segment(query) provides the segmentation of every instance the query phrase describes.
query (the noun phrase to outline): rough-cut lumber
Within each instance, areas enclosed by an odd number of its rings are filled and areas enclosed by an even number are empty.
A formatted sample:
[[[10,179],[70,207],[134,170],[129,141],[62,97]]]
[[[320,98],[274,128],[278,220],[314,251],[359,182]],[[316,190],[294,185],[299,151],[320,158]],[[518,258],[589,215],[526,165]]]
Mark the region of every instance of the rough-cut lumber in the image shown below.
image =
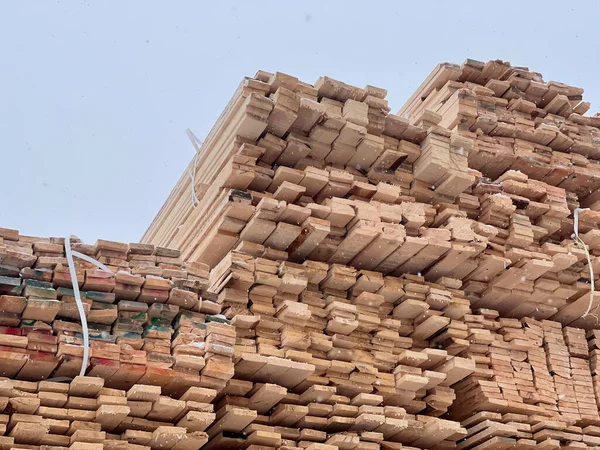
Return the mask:
[[[397,114],[391,114],[384,89],[372,86],[358,88],[325,76],[310,85],[287,74],[262,72],[244,80],[138,245],[99,240],[92,246],[75,241],[74,248],[109,266],[110,274],[78,260],[75,280],[70,279],[62,239],[22,236],[17,230],[0,229],[0,375],[0,447],[36,450],[84,450],[305,449],[318,450],[384,449],[593,448],[600,446],[600,384],[598,380],[598,294],[590,290],[600,271],[600,116],[584,116],[589,107],[580,88],[543,80],[540,74],[502,61],[466,61],[461,65],[439,64]],[[75,281],[79,286],[90,331],[90,357],[85,377],[77,377],[83,361],[82,330],[73,291]],[[585,246],[572,238],[576,230]]]

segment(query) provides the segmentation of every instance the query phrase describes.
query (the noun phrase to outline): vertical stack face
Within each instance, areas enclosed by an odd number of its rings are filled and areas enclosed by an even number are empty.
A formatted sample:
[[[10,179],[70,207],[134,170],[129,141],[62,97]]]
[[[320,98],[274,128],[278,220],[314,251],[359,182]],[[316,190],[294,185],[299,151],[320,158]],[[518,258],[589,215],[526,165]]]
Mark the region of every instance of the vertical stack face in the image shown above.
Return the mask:
[[[90,332],[90,360],[83,361],[83,336],[62,239],[21,236],[16,230],[0,229],[0,371],[1,447],[34,450],[98,450],[289,449],[331,450],[420,448],[425,449],[583,448],[600,446],[600,378],[597,372],[599,296],[589,287],[600,271],[600,164],[600,116],[588,116],[581,89],[554,82],[544,82],[540,74],[499,61],[467,61],[462,65],[440,64],[396,115],[390,113],[385,89],[372,86],[359,88],[322,76],[313,86],[287,74],[261,72],[244,80],[139,244],[98,240],[94,246],[75,242],[73,248],[106,264],[110,274],[77,259],[75,269]],[[572,238],[576,208],[590,208],[576,214],[580,244]],[[77,377],[83,364],[86,377]]]
[[[396,115],[390,113],[384,88],[358,88],[323,76],[312,86],[286,74],[261,72],[244,82],[228,108],[195,159],[195,187],[186,173],[142,240],[181,248],[184,258],[211,266],[208,291],[217,295],[224,314],[237,329],[235,379],[276,383],[301,396],[306,388],[336,388],[333,395],[318,402],[334,406],[332,414],[327,407],[283,400],[266,422],[276,427],[284,409],[292,416],[285,424],[338,433],[373,444],[362,432],[381,432],[384,446],[394,442],[421,447],[452,446],[451,441],[466,449],[481,446],[596,445],[598,418],[595,396],[595,336],[584,331],[598,326],[598,298],[589,283],[597,272],[599,251],[600,116],[584,117],[590,105],[582,100],[583,90],[555,82],[544,82],[540,74],[500,61],[480,62],[468,60],[462,65],[440,64]],[[443,427],[426,416],[462,421],[463,430],[440,439],[442,432],[415,440],[406,432],[392,436],[382,428],[357,425],[359,415],[347,413],[351,420],[332,419],[343,395],[353,403],[357,395],[378,395],[387,422],[386,408],[394,406],[431,427]],[[590,208],[578,214],[577,230],[585,246],[572,240],[576,208]],[[242,103],[242,97],[262,104],[262,118]],[[205,194],[196,207],[190,203],[191,190]]]

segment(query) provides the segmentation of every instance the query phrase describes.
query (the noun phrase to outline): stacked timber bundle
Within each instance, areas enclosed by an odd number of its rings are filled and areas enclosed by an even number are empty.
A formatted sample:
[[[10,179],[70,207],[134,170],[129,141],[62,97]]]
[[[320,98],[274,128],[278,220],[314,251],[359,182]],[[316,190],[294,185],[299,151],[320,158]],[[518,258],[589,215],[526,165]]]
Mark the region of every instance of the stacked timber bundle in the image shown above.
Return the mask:
[[[81,329],[68,294],[52,299],[51,290],[67,293],[67,278],[56,246],[55,269],[31,267],[48,257],[32,249],[49,240],[21,237],[17,240],[2,240],[3,272],[2,287],[12,289],[0,298],[4,305],[32,307],[43,301],[58,305],[56,314],[32,321],[6,309],[3,317],[14,321],[2,329],[2,371],[11,380],[0,381],[0,396],[6,424],[2,443],[8,448],[43,450],[77,447],[139,450],[171,448],[266,448],[309,447],[327,450],[338,448],[452,448],[596,446],[600,441],[596,371],[596,334],[548,320],[501,318],[497,310],[483,309],[473,312],[458,280],[443,276],[437,284],[417,275],[385,276],[380,272],[308,260],[300,264],[269,255],[264,246],[247,244],[244,250],[232,250],[207,277],[181,273],[170,279],[150,275],[151,285],[124,282],[133,270],[130,256],[111,274],[79,265],[81,288],[92,286],[98,291],[82,291],[85,304],[128,305],[133,315],[117,316],[111,326],[100,333],[91,313],[102,308],[86,308],[90,326],[91,358],[86,377],[76,377],[81,365]],[[181,287],[150,297],[159,280],[179,281]],[[219,316],[201,313],[204,295],[211,311],[223,311]],[[93,248],[119,245],[100,240],[88,253],[97,256]],[[56,382],[63,376],[75,379],[69,383]],[[132,307],[146,304],[146,314]],[[74,243],[73,247],[84,251],[84,244]],[[158,268],[146,262],[145,271]]]
[[[73,242],[72,249],[104,263],[112,272],[100,270],[90,263],[77,259],[75,270],[83,309],[86,315],[90,342],[90,356],[87,374],[105,379],[107,388],[129,389],[136,383],[161,385],[168,394],[182,394],[189,386],[201,386],[221,389],[233,373],[232,359],[235,330],[220,314],[221,308],[215,296],[209,296],[207,289],[209,273],[206,266],[198,263],[182,263],[178,250],[162,248],[146,244],[127,244],[98,240],[94,246]],[[0,244],[0,375],[20,380],[35,381],[59,377],[73,377],[80,373],[84,354],[82,328],[62,238],[45,239],[20,236],[16,230],[0,229],[2,240]]]
[[[79,447],[83,450],[246,449],[259,450],[302,448],[313,450],[572,448],[600,448],[600,386],[597,359],[598,294],[590,287],[600,270],[600,199],[594,190],[600,186],[600,118],[583,116],[589,105],[581,100],[582,89],[542,80],[541,75],[496,60],[484,64],[469,60],[462,66],[440,64],[397,115],[390,113],[385,89],[372,86],[359,88],[322,76],[313,86],[287,74],[262,72],[244,80],[139,244],[98,241],[93,247],[74,241],[72,248],[105,264],[107,272],[77,258],[75,270],[89,329],[90,361],[83,361],[83,335],[63,240],[33,238],[0,228],[0,370],[7,379],[0,382],[0,406],[4,405],[4,447],[43,450]],[[86,377],[76,377],[83,365]]]
[[[157,386],[137,384],[126,391],[104,387],[104,379],[95,377],[77,377],[69,383],[48,381],[34,382],[14,380],[1,380],[0,385],[2,418],[0,442],[3,448],[35,449],[39,448],[95,450],[113,449],[132,450],[152,449],[195,450],[207,443],[208,435],[203,431],[215,421],[214,405],[209,402],[214,399],[216,392],[210,389],[190,388],[177,400],[161,395],[161,388]]]
[[[461,447],[466,448],[585,447],[598,445],[600,419],[592,395],[597,387],[594,353],[587,351],[585,330],[598,326],[598,295],[589,288],[598,274],[600,208],[594,192],[600,184],[600,117],[583,117],[589,105],[581,100],[582,89],[542,80],[541,75],[494,60],[486,64],[468,60],[463,66],[440,65],[396,116],[390,113],[384,89],[368,86],[361,89],[323,76],[312,86],[286,74],[261,72],[244,82],[229,105],[261,104],[261,118],[247,106],[228,107],[141,241],[180,248],[184,259],[206,263],[211,269],[209,286],[237,331],[235,378],[255,383],[274,382],[303,396],[304,389],[335,388],[329,402],[348,404],[338,396],[380,395],[379,405],[401,407],[406,414],[455,420],[464,428],[439,440],[447,423],[425,420],[437,433],[417,441],[386,434],[379,446],[394,448],[393,442],[425,448]],[[299,427],[348,434],[358,429],[301,401],[286,409]],[[348,449],[371,442],[360,435],[360,444],[348,444]],[[585,247],[572,238],[577,231]],[[192,190],[200,201],[190,201]]]
[[[205,278],[188,274],[182,267],[173,279],[150,275],[135,282],[128,249],[113,273],[87,268],[87,261],[76,265],[90,333],[90,362],[85,377],[75,377],[83,363],[81,326],[74,310],[69,272],[65,271],[62,239],[36,239],[16,234],[2,241],[2,303],[12,307],[11,326],[2,327],[2,374],[19,388],[36,395],[46,378],[67,391],[69,386],[51,381],[66,377],[99,386],[94,395],[122,398],[109,400],[120,412],[103,431],[122,434],[111,437],[154,448],[157,434],[173,448],[178,439],[191,440],[178,427],[185,425],[194,445],[206,439],[200,431],[206,431],[214,448],[257,445],[297,446],[307,442],[319,446],[368,446],[412,444],[420,448],[452,445],[467,434],[459,422],[441,418],[456,398],[452,387],[475,370],[473,360],[455,355],[468,347],[466,325],[460,320],[470,309],[463,293],[448,279],[445,286],[431,283],[418,276],[384,277],[381,273],[307,260],[304,264],[253,256],[247,252],[265,249],[250,245],[245,252],[233,251]],[[157,419],[145,398],[126,400],[134,390],[153,388],[169,412],[168,419]],[[72,403],[67,400],[48,409],[34,401],[29,410],[44,419],[67,419],[71,413],[54,411]],[[54,267],[35,268],[45,255],[34,250],[49,241],[56,246]],[[74,242],[73,248],[101,258],[99,247],[120,247],[117,242],[98,241],[93,247]],[[88,420],[95,420],[99,405],[90,399]],[[32,318],[25,312],[38,306],[47,315]],[[13,442],[35,446],[49,445],[45,439]],[[100,324],[93,311],[114,309],[112,317],[103,312]],[[147,261],[136,269],[148,272],[158,268]],[[12,391],[7,397],[36,397]],[[167,252],[146,246],[147,253]],[[171,283],[169,291],[157,287]],[[9,405],[4,412],[15,414]]]
[[[598,320],[588,313],[598,307],[598,295],[590,294],[589,283],[594,267],[600,268],[599,209],[595,199],[600,180],[599,117],[582,116],[589,104],[581,101],[582,90],[553,82],[544,83],[540,75],[496,60],[485,64],[468,60],[462,67],[446,64],[438,67],[397,115],[390,114],[383,89],[367,86],[362,89],[322,76],[313,87],[285,74],[258,72],[255,78],[245,80],[227,109],[189,168],[196,176],[185,173],[142,241],[180,248],[185,259],[216,266],[233,249],[262,245],[268,253],[300,264],[307,259],[396,275],[421,273],[432,282],[444,277],[459,279],[474,306],[495,309],[509,317],[553,318],[565,325],[592,328]],[[574,211],[580,207],[591,207],[578,214],[578,232],[590,251],[590,256],[572,239]],[[258,99],[268,112],[259,120],[248,104]],[[191,181],[200,201],[191,202]],[[224,126],[230,133],[225,143]],[[530,128],[521,132],[525,120]],[[540,133],[547,137],[539,144]]]
[[[463,65],[441,64],[436,68],[399,112],[410,124],[423,122],[421,117],[435,116],[438,124],[472,142],[467,158],[469,167],[480,172],[481,177],[471,191],[460,194],[469,205],[471,217],[476,217],[476,203],[487,212],[486,222],[506,231],[499,231],[496,238],[504,257],[510,259],[508,271],[527,265],[529,274],[522,281],[500,270],[496,279],[474,291],[480,304],[497,308],[514,317],[532,315],[538,318],[552,318],[564,324],[590,328],[598,325],[597,317],[588,313],[599,306],[597,294],[590,297],[589,288],[580,283],[590,281],[590,266],[598,272],[598,228],[600,213],[598,189],[600,185],[600,115],[584,116],[591,106],[582,100],[583,89],[556,82],[544,82],[541,74],[500,61],[481,62],[468,59]],[[581,248],[573,244],[574,212],[578,208],[590,208],[579,213],[578,231],[591,252],[590,263]],[[516,247],[530,252],[525,262],[515,261],[515,257],[507,253]],[[527,304],[514,304],[513,299]],[[489,199],[495,195],[504,199]]]

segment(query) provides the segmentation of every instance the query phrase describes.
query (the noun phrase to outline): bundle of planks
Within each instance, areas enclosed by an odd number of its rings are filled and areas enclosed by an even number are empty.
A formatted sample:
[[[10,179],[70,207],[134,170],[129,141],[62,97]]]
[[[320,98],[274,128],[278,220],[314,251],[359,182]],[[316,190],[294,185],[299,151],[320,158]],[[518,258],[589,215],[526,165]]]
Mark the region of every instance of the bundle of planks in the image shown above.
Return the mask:
[[[417,123],[422,115],[434,115],[439,124],[473,141],[468,156],[468,165],[483,175],[471,191],[461,194],[465,201],[475,204],[489,201],[489,196],[501,194],[490,205],[488,216],[503,223],[502,228],[508,229],[510,239],[512,220],[513,236],[524,241],[506,240],[500,243],[506,257],[509,246],[535,252],[531,261],[569,257],[577,257],[577,263],[558,262],[533,283],[533,298],[523,292],[532,292],[530,283],[522,283],[501,271],[499,275],[514,279],[505,286],[504,279],[497,278],[479,289],[487,289],[480,298],[487,304],[500,309],[515,305],[512,316],[537,315],[538,303],[544,303],[552,308],[553,318],[565,324],[589,328],[598,325],[596,316],[584,314],[598,307],[598,297],[577,282],[590,280],[590,264],[597,274],[599,249],[597,240],[599,218],[598,189],[600,185],[600,143],[599,139],[600,115],[584,116],[591,104],[582,100],[583,89],[556,82],[544,83],[541,74],[500,61],[481,62],[468,59],[463,65],[440,64],[399,112],[412,123]],[[573,212],[578,208],[590,208],[579,214],[578,231],[591,253],[589,263],[579,247],[573,245],[572,235],[574,231]],[[580,287],[585,296],[564,291]],[[519,298],[529,305],[522,306],[510,301]],[[479,199],[468,197],[479,191]],[[486,223],[498,225],[488,219]],[[497,284],[491,290],[489,284]],[[557,305],[555,297],[561,298]]]
[[[497,60],[483,64],[469,59],[461,66],[445,64],[438,66],[398,114],[390,114],[385,90],[369,86],[362,89],[322,76],[313,87],[285,74],[261,72],[244,82],[189,169],[197,170],[195,192],[205,192],[196,206],[190,201],[190,175],[186,172],[141,241],[180,248],[184,259],[216,266],[230,250],[260,244],[272,255],[300,263],[307,259],[349,265],[386,274],[421,273],[432,282],[446,276],[461,280],[473,306],[497,309],[507,317],[551,318],[564,324],[591,329],[598,321],[589,312],[598,308],[598,296],[589,291],[590,274],[600,267],[600,214],[596,188],[600,186],[599,116],[582,116],[590,104],[581,101],[582,89],[542,80],[541,75]],[[589,207],[579,214],[578,230],[591,256],[572,239],[574,210]],[[260,100],[268,111],[261,120],[242,98]],[[223,126],[234,127],[225,136]]]
[[[90,329],[91,357],[84,377],[76,377],[82,364],[83,341],[62,239],[38,239],[0,228],[0,370],[7,379],[0,388],[7,438],[2,447],[32,450],[61,450],[67,447],[143,450],[196,448],[261,450],[299,448],[314,450],[569,448],[600,447],[600,380],[598,371],[598,294],[589,289],[600,270],[600,200],[595,189],[600,186],[600,116],[584,117],[589,104],[582,102],[582,89],[543,80],[540,74],[501,61],[479,62],[468,60],[461,66],[440,64],[397,115],[390,113],[385,89],[372,86],[359,88],[322,76],[313,86],[287,74],[262,72],[244,80],[139,244],[98,241],[92,247],[75,241],[73,248],[104,263],[112,274],[77,259],[77,279]],[[18,422],[43,424],[30,438]],[[74,437],[74,428],[101,433]],[[572,239],[576,230],[585,246]]]
[[[94,246],[73,242],[72,248],[105,264],[114,272],[105,272],[82,260],[76,260],[75,272],[89,331],[90,345],[89,375],[105,378],[107,388],[128,389],[136,383],[148,383],[160,386],[170,395],[181,395],[189,386],[202,386],[222,389],[233,373],[232,359],[235,330],[220,314],[221,310],[217,297],[202,293],[207,286],[209,274],[206,265],[195,263],[183,264],[177,250],[138,244],[125,244],[99,239]],[[57,377],[75,377],[84,365],[82,328],[64,250],[64,240],[60,238],[43,239],[21,236],[14,230],[1,229],[0,235],[4,236],[0,247],[0,375],[21,380],[34,381]]]
[[[214,405],[210,403],[216,395],[214,390],[192,387],[177,400],[161,394],[161,388],[157,386],[137,384],[126,391],[104,387],[104,379],[95,377],[76,377],[69,383],[48,381],[34,382],[11,380],[0,380],[0,407],[2,411],[0,429],[4,434],[0,438],[1,448],[21,448],[25,449],[42,448],[50,449],[67,448],[85,450],[99,450],[110,449],[133,450],[151,449],[196,450],[208,441],[208,435],[204,430],[215,421]]]
[[[131,280],[135,272],[157,269],[152,261],[135,262],[132,243],[113,274],[87,268],[87,262],[78,263],[78,272],[90,328],[91,358],[86,376],[72,382],[99,384],[97,398],[115,397],[110,404],[122,410],[103,431],[121,431],[121,439],[154,448],[157,432],[165,439],[180,435],[184,416],[191,411],[203,413],[188,426],[188,432],[206,431],[214,448],[273,444],[277,447],[314,443],[315,448],[412,444],[425,448],[450,445],[467,434],[458,422],[440,418],[456,398],[452,386],[475,370],[475,362],[455,354],[468,346],[464,325],[458,319],[469,311],[468,301],[459,290],[429,283],[421,277],[385,277],[380,273],[309,261],[304,265],[232,251],[205,279],[180,268],[172,280],[150,275],[134,284]],[[2,302],[14,308],[3,316],[12,323],[2,328],[2,373],[21,389],[36,393],[48,382],[34,383],[41,379],[76,376],[82,363],[81,327],[75,316],[69,274],[64,270],[61,239],[38,239],[17,235],[2,240]],[[150,404],[143,408],[124,399],[143,385],[156,386],[179,406],[169,420],[155,418]],[[61,419],[70,413],[54,411],[70,403],[66,401],[49,409],[33,400],[29,410],[44,419]],[[102,249],[122,244],[99,240],[93,247],[75,243],[73,247],[101,259]],[[39,448],[51,441],[15,441],[16,448]],[[33,267],[48,263],[45,249],[54,244],[53,267]],[[104,325],[94,313],[115,306],[111,326],[108,314],[102,314]],[[204,399],[210,392],[216,409],[213,419]],[[152,293],[152,288],[170,282],[171,290]],[[44,316],[29,317],[35,306],[48,313]],[[221,315],[201,313],[217,305]],[[91,399],[88,420],[96,420],[92,403]],[[6,397],[36,397],[12,392]],[[9,416],[15,412],[7,405],[4,410]],[[133,415],[124,411],[126,407],[137,410]],[[61,436],[52,442],[66,442]],[[203,435],[194,436],[196,444]]]
[[[397,114],[391,114],[384,89],[370,86],[361,89],[323,76],[312,86],[286,74],[261,72],[245,80],[141,241],[180,248],[185,260],[203,262],[211,268],[208,287],[237,331],[234,380],[275,383],[289,391],[286,396],[263,407],[268,425],[286,424],[359,438],[338,448],[395,448],[396,443],[424,448],[591,447],[598,445],[598,408],[596,404],[595,339],[582,330],[597,327],[598,295],[589,288],[600,267],[600,208],[595,188],[600,187],[600,116],[585,117],[589,104],[582,101],[582,89],[544,80],[539,74],[501,61],[480,62],[468,60],[462,65],[440,64]],[[401,408],[414,421],[408,427],[422,439],[411,439],[406,432],[390,436],[386,408]],[[378,418],[368,428],[360,413],[335,413],[343,405],[356,406],[375,395]],[[432,417],[456,420],[462,427],[454,431]],[[318,389],[318,402],[301,399]],[[372,440],[368,432],[383,432],[382,440]],[[586,248],[572,238],[577,231]],[[191,201],[192,189],[200,201]],[[246,400],[236,404],[252,408]]]
[[[2,365],[4,375],[14,379],[0,382],[7,448],[45,450],[75,447],[129,448],[139,450],[199,446],[218,449],[308,447],[325,450],[337,448],[435,448],[596,446],[598,439],[600,385],[596,378],[596,332],[566,327],[556,322],[499,318],[499,312],[485,309],[473,312],[459,281],[445,276],[437,284],[417,275],[385,276],[380,272],[308,260],[301,264],[278,258],[266,258],[264,246],[246,244],[244,250],[232,250],[205,278],[181,273],[169,281],[180,286],[152,297],[142,282],[137,291],[115,281],[129,272],[156,269],[153,263],[142,267],[129,256],[113,275],[79,266],[81,287],[92,286],[99,291],[84,291],[83,299],[109,304],[146,305],[148,313],[126,318],[118,317],[111,328],[91,333],[91,360],[87,377],[75,377],[71,385],[52,381],[29,381],[77,374],[82,360],[59,354],[50,371],[44,364],[59,348],[81,349],[81,331],[76,316],[57,316],[73,300],[46,298],[52,290],[66,292],[67,279],[57,252],[55,269],[24,266],[2,279],[4,287],[20,289],[0,297],[4,303],[32,308],[41,300],[61,306],[54,318],[23,319],[3,328]],[[22,237],[17,241],[4,240],[2,247],[3,262],[37,261],[48,256],[38,251],[44,240]],[[120,334],[121,326],[135,322],[140,335]],[[45,285],[31,285],[31,273],[46,276]],[[87,252],[97,257],[99,247],[118,244],[100,241]],[[199,312],[206,304],[223,312],[217,316]],[[86,309],[91,331],[96,329],[93,313],[100,308]],[[230,355],[234,363],[224,364],[209,354]],[[54,347],[38,346],[41,339],[57,342]],[[153,332],[173,329],[160,340]],[[6,373],[18,360],[21,370]],[[172,358],[160,352],[161,347],[171,350]],[[213,359],[213,369],[208,375],[205,370]],[[33,422],[37,433],[26,432]],[[73,247],[84,251],[83,243]]]

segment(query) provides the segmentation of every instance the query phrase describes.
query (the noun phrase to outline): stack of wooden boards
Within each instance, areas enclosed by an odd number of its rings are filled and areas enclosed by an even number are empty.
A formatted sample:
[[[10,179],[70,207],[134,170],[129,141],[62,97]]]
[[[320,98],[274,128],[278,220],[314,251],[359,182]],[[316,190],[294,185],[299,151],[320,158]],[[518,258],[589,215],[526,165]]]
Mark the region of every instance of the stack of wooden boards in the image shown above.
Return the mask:
[[[467,434],[460,423],[437,417],[446,413],[456,396],[451,386],[475,371],[474,361],[454,354],[468,346],[464,325],[458,319],[471,310],[460,290],[429,284],[421,277],[385,279],[380,273],[309,261],[303,265],[275,259],[257,258],[242,252],[231,252],[209,276],[198,264],[180,264],[175,251],[144,245],[147,258],[137,259],[141,246],[99,240],[93,247],[74,242],[73,248],[107,263],[110,254],[114,274],[89,268],[87,262],[77,262],[77,273],[91,333],[91,360],[86,374],[105,385],[104,394],[125,399],[125,390],[134,390],[143,385],[156,386],[183,406],[210,392],[216,409],[213,424],[207,406],[196,406],[204,425],[200,430],[193,422],[187,432],[207,431],[214,448],[272,444],[277,447],[314,445],[319,448],[413,444],[422,448],[452,445]],[[1,247],[3,325],[0,352],[2,374],[33,394],[39,387],[34,381],[76,376],[82,364],[82,330],[74,310],[71,279],[64,266],[63,239],[34,239],[3,228]],[[116,430],[138,429],[134,443],[151,444],[158,427],[180,427],[190,405],[157,424],[151,411],[141,410],[131,426],[123,411],[110,423]],[[59,417],[57,412],[33,401],[31,413],[38,412],[43,419]],[[18,441],[13,445],[49,445],[46,440]],[[111,405],[133,407],[124,400],[111,400]],[[168,268],[158,255],[170,252]],[[159,270],[167,271],[171,278],[158,277]],[[429,430],[425,440],[415,430]],[[182,431],[158,429],[179,436]]]
[[[581,101],[581,89],[554,82],[545,83],[539,74],[497,60],[484,63],[468,60],[460,67],[446,63],[436,68],[397,116],[389,113],[385,89],[368,86],[361,89],[323,76],[312,86],[286,74],[258,72],[254,79],[245,79],[188,170],[196,170],[195,187],[187,170],[141,241],[180,248],[184,259],[216,266],[230,250],[258,244],[271,256],[301,263],[307,259],[350,266],[389,274],[422,273],[429,282],[448,277],[460,280],[474,306],[497,309],[503,316],[558,320],[565,325],[590,328],[597,325],[597,318],[584,312],[597,309],[600,299],[589,291],[590,272],[600,271],[600,204],[596,188],[600,187],[600,117],[582,116],[590,104]],[[590,256],[572,240],[574,210],[589,207],[579,215],[578,230],[590,251]],[[192,203],[192,187],[201,200]]]
[[[600,383],[597,378],[598,334],[547,320],[499,318],[499,312],[488,309],[473,310],[458,280],[443,276],[436,284],[419,275],[385,276],[379,272],[308,260],[301,264],[265,256],[265,247],[246,244],[245,249],[232,251],[209,273],[198,270],[199,264],[171,264],[158,268],[152,258],[136,262],[137,245],[100,241],[90,247],[76,242],[73,247],[101,259],[107,247],[127,249],[113,275],[92,269],[78,261],[81,289],[92,286],[96,291],[82,290],[91,327],[91,358],[86,377],[76,377],[81,363],[81,337],[78,318],[66,311],[74,305],[68,295],[49,299],[51,291],[67,292],[70,279],[62,266],[61,239],[35,239],[2,230],[2,288],[11,290],[0,297],[2,305],[25,305],[20,314],[3,307],[3,320],[14,321],[2,328],[1,369],[10,380],[0,381],[0,400],[5,426],[2,447],[32,450],[60,450],[66,448],[135,450],[173,448],[308,448],[326,450],[345,448],[522,448],[593,447],[600,444]],[[123,282],[125,276],[155,269],[167,270],[173,285],[168,293],[152,293],[149,287]],[[93,312],[115,305],[146,305],[147,311],[134,317],[119,317],[101,333]],[[39,302],[59,305],[54,317],[22,318],[25,311],[47,311]],[[121,325],[133,323],[142,331],[122,333]],[[154,256],[167,250],[146,245],[146,251]],[[75,377],[71,384],[55,382],[60,376]],[[55,249],[52,264],[47,253],[50,245]],[[161,280],[157,275],[145,275],[146,280]],[[197,268],[194,276],[184,268]]]
[[[0,228],[0,370],[7,379],[3,397],[7,440],[1,447],[44,450],[148,447],[154,449],[201,447],[217,450],[303,448],[314,450],[570,448],[600,448],[600,380],[598,370],[598,295],[589,289],[600,270],[600,201],[595,191],[600,185],[600,117],[583,117],[589,105],[581,100],[582,89],[542,80],[539,74],[498,61],[484,63],[468,60],[461,66],[439,65],[397,115],[390,113],[385,89],[369,86],[361,89],[323,76],[312,86],[286,74],[261,72],[244,80],[139,245],[99,240],[93,247],[76,242],[72,247],[110,267],[110,274],[77,260],[77,274],[90,328],[91,356],[85,375],[66,385],[51,380],[76,377],[82,364],[83,341],[62,239],[38,239]],[[74,438],[73,424],[50,422],[64,420],[101,423],[93,438]],[[28,438],[16,421],[47,425],[51,438]],[[586,247],[573,241],[575,209],[580,208],[577,230]],[[47,390],[62,395],[48,403]],[[81,386],[95,386],[81,395]]]
[[[178,251],[144,244],[126,244],[99,240],[94,246],[74,242],[71,248],[99,260],[115,272],[109,273],[97,269],[89,263],[77,260],[76,274],[91,340],[89,375],[104,377],[111,388],[128,389],[136,383],[149,383],[162,386],[167,394],[181,394],[190,386],[207,386],[222,388],[233,373],[232,357],[235,331],[220,314],[221,310],[216,297],[202,293],[208,282],[207,266],[192,263],[182,264]],[[64,249],[64,240],[58,238],[46,239],[21,236],[14,230],[0,229],[0,262],[0,375],[23,380],[37,381],[51,377],[72,377],[79,374],[83,361],[83,344],[82,329]]]
[[[50,381],[32,382],[13,380],[0,380],[0,432],[0,444],[2,448],[43,449],[60,449],[65,448],[85,450],[158,450],[162,449],[195,450],[207,443],[209,437],[204,430],[215,422],[214,405],[210,403],[217,393],[211,389],[191,388],[177,400],[161,395],[161,388],[157,386],[137,384],[126,391],[104,387],[104,379],[95,377],[76,377],[71,383],[63,383]]]

